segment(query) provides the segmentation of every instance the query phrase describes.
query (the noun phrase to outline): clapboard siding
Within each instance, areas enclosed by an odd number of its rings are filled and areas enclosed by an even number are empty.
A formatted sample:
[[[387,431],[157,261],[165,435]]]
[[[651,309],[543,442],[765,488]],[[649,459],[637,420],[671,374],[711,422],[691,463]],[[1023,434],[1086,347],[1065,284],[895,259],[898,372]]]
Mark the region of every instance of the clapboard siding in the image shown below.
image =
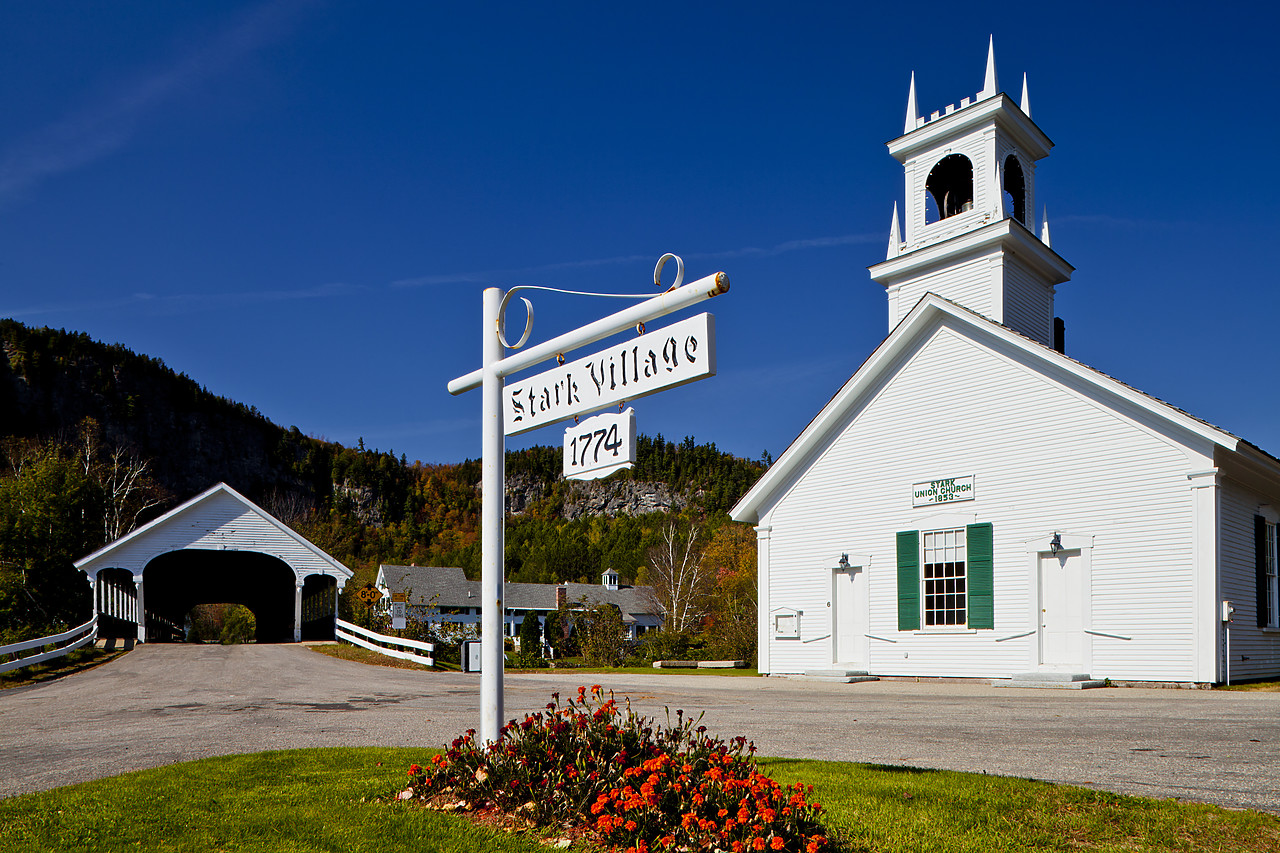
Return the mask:
[[[932,292],[963,305],[985,316],[991,317],[993,312],[992,289],[992,270],[990,258],[982,257],[945,269],[926,274],[901,285],[898,292],[896,316],[890,318],[890,330],[906,316],[927,293]]]
[[[1209,465],[1205,458],[1149,432],[1098,400],[1066,389],[1041,367],[992,348],[991,341],[975,339],[973,325],[945,322],[923,332],[913,353],[850,413],[829,442],[767,512],[770,535],[769,606],[803,609],[801,640],[771,640],[770,667],[773,672],[797,672],[831,663],[830,572],[842,552],[872,555],[868,573],[870,597],[870,670],[887,675],[1002,677],[1027,669],[1035,658],[1037,637],[995,641],[1037,628],[1032,602],[1035,562],[1023,543],[1059,532],[1092,537],[1092,629],[1133,638],[1126,641],[1091,638],[1095,677],[1191,679],[1194,654],[1191,608],[1193,594],[1192,499],[1186,472]],[[895,533],[922,527],[923,520],[947,511],[995,525],[995,630],[972,633],[898,632],[896,617]],[[913,483],[974,474],[976,500],[913,510],[910,490]]]
[[[1256,570],[1254,518],[1259,511],[1259,505],[1270,502],[1232,480],[1227,480],[1223,485],[1220,504],[1221,516],[1221,598],[1231,601],[1235,611],[1231,632],[1231,677],[1232,681],[1280,675],[1280,632],[1267,631],[1257,626]]]
[[[1054,308],[1053,289],[1044,285],[1041,279],[1029,271],[1016,257],[1006,256],[1003,263],[1004,297],[1003,324],[1045,345],[1052,345]]]

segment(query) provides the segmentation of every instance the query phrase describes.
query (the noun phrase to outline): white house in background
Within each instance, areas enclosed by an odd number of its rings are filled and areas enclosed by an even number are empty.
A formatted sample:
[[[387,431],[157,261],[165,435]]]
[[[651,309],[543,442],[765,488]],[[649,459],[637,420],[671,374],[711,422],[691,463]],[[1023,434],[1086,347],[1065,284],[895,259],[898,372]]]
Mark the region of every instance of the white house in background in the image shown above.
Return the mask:
[[[1102,679],[1205,682],[1280,676],[1280,584],[1277,579],[1277,524],[1280,520],[1280,461],[1244,440],[1065,356],[1062,324],[1054,316],[1055,288],[1074,271],[1050,246],[1047,221],[1034,233],[1035,168],[1052,144],[1031,119],[1024,76],[1020,106],[997,88],[993,58],[989,53],[984,90],[926,118],[917,117],[913,78],[904,134],[887,144],[906,175],[905,231],[895,210],[886,260],[869,271],[888,293],[890,333],[732,512],[734,520],[756,524],[759,545],[760,671],[772,674],[943,676],[1011,679],[1007,684],[1083,686]],[[1222,621],[1229,600],[1234,621]]]
[[[536,611],[544,628],[546,615],[562,606],[574,607],[584,600],[589,607],[602,602],[618,606],[628,639],[635,639],[644,633],[662,627],[663,616],[652,587],[620,585],[617,573],[609,570],[602,573],[601,584],[564,583],[560,584],[504,583],[504,634],[515,638],[527,611]],[[446,623],[467,628],[478,636],[481,610],[481,582],[467,580],[461,568],[380,565],[375,585],[383,595],[384,606],[390,603],[392,594],[406,594],[409,618],[440,624]]]

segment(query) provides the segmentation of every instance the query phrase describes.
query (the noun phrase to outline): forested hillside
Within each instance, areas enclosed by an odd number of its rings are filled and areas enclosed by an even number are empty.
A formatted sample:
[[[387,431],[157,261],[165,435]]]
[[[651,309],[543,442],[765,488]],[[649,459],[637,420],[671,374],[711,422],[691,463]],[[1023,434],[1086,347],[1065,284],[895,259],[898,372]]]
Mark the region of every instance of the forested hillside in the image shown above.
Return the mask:
[[[87,606],[87,585],[79,589],[69,568],[70,562],[222,480],[237,489],[358,572],[350,591],[371,579],[379,563],[458,565],[474,576],[479,566],[479,461],[451,464],[412,463],[390,451],[343,447],[273,424],[251,407],[218,396],[155,359],[72,333],[0,321],[0,630],[71,620]],[[740,459],[688,437],[676,444],[658,436],[639,436],[636,469],[584,484],[562,479],[560,448],[542,447],[508,453],[507,573],[512,581],[596,581],[607,567],[638,583],[651,579],[654,551],[673,530],[700,549],[728,525],[726,511],[758,479],[766,464]],[[32,578],[49,577],[48,595],[33,604]]]

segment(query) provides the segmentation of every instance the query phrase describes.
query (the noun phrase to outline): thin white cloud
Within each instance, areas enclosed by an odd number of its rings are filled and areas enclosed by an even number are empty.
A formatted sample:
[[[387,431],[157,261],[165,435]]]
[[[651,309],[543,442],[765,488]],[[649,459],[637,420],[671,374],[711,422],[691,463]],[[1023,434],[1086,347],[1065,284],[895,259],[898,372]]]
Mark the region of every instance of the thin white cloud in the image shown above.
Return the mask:
[[[435,274],[391,281],[391,287],[401,288],[456,284],[486,283],[570,268],[585,268],[618,265],[657,259],[647,255],[626,255],[621,256],[560,262],[520,268]],[[684,256],[686,260],[719,260],[743,257],[770,257],[797,251],[874,243],[884,240],[883,234],[849,234],[827,237],[798,239],[783,242],[771,247],[745,247],[715,252],[692,253]]]
[[[175,61],[119,86],[111,95],[68,114],[64,118],[19,140],[0,153],[0,202],[9,202],[49,178],[86,166],[124,147],[132,139],[140,122],[163,106],[238,65],[246,57],[282,35],[309,0],[276,0],[249,10],[198,48],[186,51]]]
[[[111,299],[39,304],[10,309],[0,308],[0,316],[18,319],[56,314],[106,312],[124,309],[142,310],[151,315],[169,315],[292,301],[350,296],[365,291],[365,287],[343,283],[329,283],[311,287],[289,290],[245,291],[217,293],[200,293],[158,294],[139,292]]]

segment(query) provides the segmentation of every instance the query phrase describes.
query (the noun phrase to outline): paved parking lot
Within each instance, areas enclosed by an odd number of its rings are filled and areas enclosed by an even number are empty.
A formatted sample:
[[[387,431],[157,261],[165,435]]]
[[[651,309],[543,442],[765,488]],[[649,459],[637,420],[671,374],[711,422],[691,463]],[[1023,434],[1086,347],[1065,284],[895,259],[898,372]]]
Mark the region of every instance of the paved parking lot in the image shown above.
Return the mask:
[[[694,675],[588,676],[547,672],[506,675],[506,718],[544,706],[553,691],[569,694],[588,678],[631,698],[637,710],[662,718],[664,707],[706,713],[703,721],[714,734],[752,738],[764,755],[856,761],[1011,775],[1157,797],[1175,797],[1280,813],[1280,694],[1165,689],[1018,690],[968,683],[876,682],[846,685],[775,678],[760,679]],[[0,692],[0,797],[212,755],[315,746],[439,746],[478,723],[479,676],[373,667],[332,659],[297,645],[227,646],[146,645],[98,669],[50,683]]]

